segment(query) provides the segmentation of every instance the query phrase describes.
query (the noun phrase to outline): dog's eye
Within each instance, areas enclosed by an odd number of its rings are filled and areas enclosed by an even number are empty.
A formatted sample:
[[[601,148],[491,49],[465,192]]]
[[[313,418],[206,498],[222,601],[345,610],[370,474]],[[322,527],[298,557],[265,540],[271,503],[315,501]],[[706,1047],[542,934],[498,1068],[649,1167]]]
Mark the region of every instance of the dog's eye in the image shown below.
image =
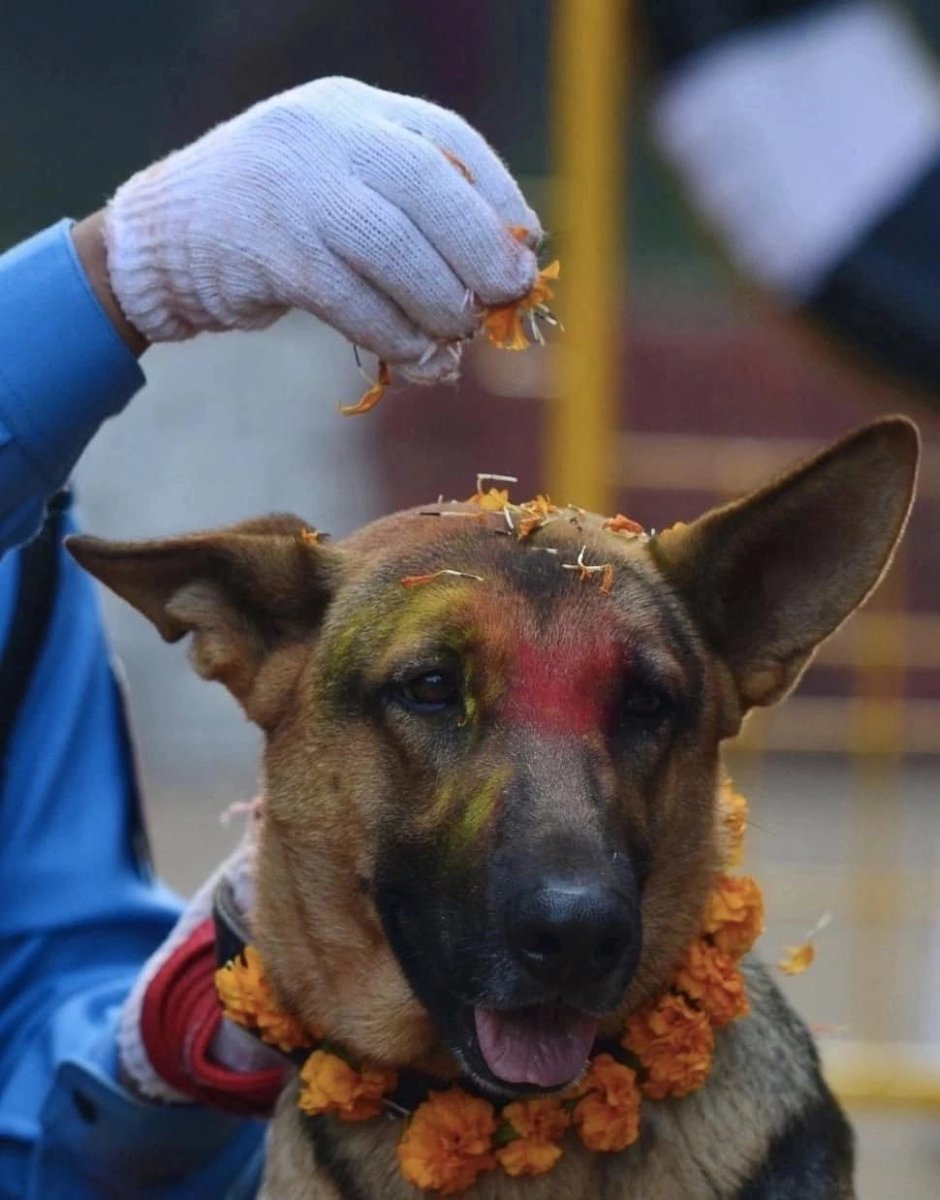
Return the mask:
[[[400,686],[400,698],[407,707],[418,713],[431,714],[458,707],[461,702],[461,692],[458,679],[455,673],[448,670],[441,669],[423,673],[403,682]]]
[[[627,716],[648,720],[657,720],[665,718],[671,710],[672,702],[666,694],[653,688],[643,687],[634,687],[629,689],[624,697],[622,710]]]

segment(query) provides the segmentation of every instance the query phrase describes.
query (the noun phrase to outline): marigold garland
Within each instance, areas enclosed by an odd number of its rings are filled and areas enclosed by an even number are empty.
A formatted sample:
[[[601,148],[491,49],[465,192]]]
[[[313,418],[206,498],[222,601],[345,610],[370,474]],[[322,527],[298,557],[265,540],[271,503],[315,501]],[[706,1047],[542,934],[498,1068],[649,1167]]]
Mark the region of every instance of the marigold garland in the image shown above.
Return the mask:
[[[478,1174],[496,1166],[496,1160],[492,1150],[492,1140],[497,1128],[494,1106],[455,1087],[443,1092],[432,1092],[429,1099],[416,1109],[396,1150],[403,1178],[419,1187],[446,1195],[465,1190],[474,1183]]]
[[[641,1090],[653,1099],[683,1096],[701,1087],[709,1074],[714,1043],[714,1033],[707,1012],[694,1006],[685,996],[675,992],[668,992],[651,1006],[629,1017],[623,1045],[639,1059],[647,1074]]]
[[[719,878],[707,901],[702,931],[711,937],[715,945],[721,950],[738,958],[749,950],[763,931],[763,900],[759,886],[753,878],[745,876],[735,877],[724,875]]]
[[[729,866],[738,866],[743,858],[744,839],[747,827],[747,801],[735,788],[730,779],[725,778],[720,786],[719,795],[719,812],[721,823],[721,840],[723,845],[725,862]]]
[[[603,1152],[616,1152],[624,1149],[638,1139],[641,1094],[636,1082],[636,1072],[617,1061],[609,1054],[599,1054],[592,1059],[582,1084],[578,1085],[578,1092],[588,1092],[579,1099],[574,1110],[573,1119],[583,1144],[591,1150]]]
[[[280,1008],[275,999],[260,956],[254,947],[249,944],[238,957],[229,961],[215,973],[215,984],[226,1016],[236,1023],[257,1032],[262,1041],[286,1053],[310,1043],[312,1033],[319,1037],[318,1031],[308,1031],[301,1022]]]
[[[704,938],[696,938],[690,944],[676,974],[675,986],[702,1009],[715,1029],[720,1028],[737,1018],[748,1015],[750,1007],[740,970],[734,959]]]
[[[510,1103],[502,1111],[503,1124],[498,1132],[513,1139],[496,1151],[496,1158],[505,1172],[512,1176],[544,1174],[553,1167],[562,1154],[559,1140],[571,1123],[571,1115],[559,1099],[552,1097],[539,1097]]]
[[[298,1103],[301,1110],[311,1115],[333,1113],[343,1121],[356,1122],[378,1116],[383,1110],[383,1096],[397,1087],[397,1072],[370,1066],[357,1070],[340,1057],[321,1049],[313,1052],[304,1063],[300,1073],[301,1088]]]
[[[715,1032],[750,1011],[739,961],[763,930],[763,906],[759,887],[751,877],[721,874],[707,898],[700,933],[687,946],[669,989],[653,1003],[628,1017],[618,1054],[595,1053],[583,1077],[566,1094],[518,1100],[497,1111],[492,1103],[456,1087],[430,1093],[409,1118],[396,1152],[403,1177],[417,1187],[447,1196],[471,1187],[482,1172],[499,1167],[511,1177],[537,1176],[551,1171],[563,1154],[563,1141],[569,1128],[591,1152],[620,1153],[639,1139],[642,1103],[684,1096],[704,1085],[711,1067]],[[299,1108],[310,1115],[329,1114],[349,1123],[379,1116],[397,1085],[397,1072],[368,1065],[358,1067],[321,1045],[308,1056],[300,1071]],[[263,1040],[288,1052],[322,1038],[320,1031],[306,1031],[300,1022],[278,1009],[256,950],[251,946],[215,974],[225,1015],[256,1032]],[[747,803],[726,779],[718,793],[719,835],[726,866],[740,862],[747,822]],[[509,501],[506,492],[479,490],[472,500],[493,512]],[[539,497],[528,516],[544,521],[557,511],[547,498]],[[803,946],[792,955],[794,970],[802,968]]]

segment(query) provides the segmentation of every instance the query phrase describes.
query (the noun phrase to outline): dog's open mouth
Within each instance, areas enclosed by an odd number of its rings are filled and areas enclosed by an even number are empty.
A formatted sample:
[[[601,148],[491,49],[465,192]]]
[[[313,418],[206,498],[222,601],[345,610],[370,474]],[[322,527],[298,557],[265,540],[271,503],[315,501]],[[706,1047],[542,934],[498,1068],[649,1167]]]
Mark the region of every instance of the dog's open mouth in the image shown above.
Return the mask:
[[[509,1084],[548,1089],[557,1088],[573,1081],[582,1072],[595,1040],[598,1021],[594,1018],[562,1004],[532,1006],[512,1011],[496,1011],[475,1007],[474,1012],[475,1028],[480,1051],[488,1069],[495,1078]]]

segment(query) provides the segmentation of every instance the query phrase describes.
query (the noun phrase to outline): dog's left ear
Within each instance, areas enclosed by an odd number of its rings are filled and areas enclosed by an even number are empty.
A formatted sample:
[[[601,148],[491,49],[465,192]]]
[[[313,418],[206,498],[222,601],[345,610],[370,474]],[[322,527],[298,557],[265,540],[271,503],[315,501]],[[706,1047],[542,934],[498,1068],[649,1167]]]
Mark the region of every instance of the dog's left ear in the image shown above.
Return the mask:
[[[866,426],[755,494],[712,511],[690,525],[663,533],[651,543],[653,555],[665,575],[675,584],[708,641],[729,665],[743,708],[775,703],[795,685],[817,646],[868,596],[883,575],[902,533],[912,501],[920,443],[915,425],[903,417],[890,417]]]
[[[225,684],[255,722],[268,729],[278,718],[299,661],[296,648],[315,634],[340,578],[343,557],[296,516],[280,515],[248,521],[222,530],[148,542],[113,542],[85,536],[72,536],[65,542],[78,563],[151,620],[165,640],[172,642],[192,633],[191,659],[199,675]]]

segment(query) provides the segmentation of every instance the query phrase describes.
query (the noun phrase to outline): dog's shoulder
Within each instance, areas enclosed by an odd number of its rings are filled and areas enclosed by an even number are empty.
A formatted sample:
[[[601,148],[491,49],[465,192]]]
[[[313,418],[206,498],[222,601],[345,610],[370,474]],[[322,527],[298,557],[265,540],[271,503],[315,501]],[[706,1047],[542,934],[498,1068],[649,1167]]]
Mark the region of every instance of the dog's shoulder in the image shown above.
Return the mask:
[[[741,1024],[744,1058],[740,1068],[753,1063],[753,1072],[749,1090],[770,1116],[766,1131],[770,1140],[765,1153],[736,1200],[851,1200],[853,1193],[854,1139],[850,1125],[823,1078],[818,1054],[809,1031],[792,1010],[761,964],[754,960],[744,965],[756,1018]]]

